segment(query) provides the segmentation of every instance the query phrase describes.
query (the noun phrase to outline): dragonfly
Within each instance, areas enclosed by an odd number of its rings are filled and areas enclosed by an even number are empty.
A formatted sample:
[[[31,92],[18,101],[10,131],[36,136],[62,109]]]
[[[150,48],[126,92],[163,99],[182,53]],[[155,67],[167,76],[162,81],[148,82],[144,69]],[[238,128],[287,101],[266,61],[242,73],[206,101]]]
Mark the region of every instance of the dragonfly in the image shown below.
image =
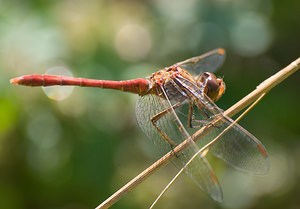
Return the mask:
[[[222,109],[218,107],[215,103],[225,92],[225,84],[222,78],[218,78],[213,73],[223,64],[226,54],[225,49],[219,48],[206,53],[200,56],[194,57],[162,69],[154,73],[145,79],[140,78],[126,81],[112,81],[49,75],[27,75],[11,79],[11,83],[28,86],[44,86],[63,85],[87,87],[96,87],[106,89],[113,89],[138,94],[139,96],[136,107],[136,115],[138,124],[142,130],[160,151],[163,155],[172,150],[178,145],[189,138],[201,128],[213,125],[213,129],[207,134],[199,139],[186,149],[180,153],[175,153],[176,157],[171,161],[180,169],[188,163],[185,172],[203,191],[216,201],[221,202],[223,198],[221,187],[207,159],[206,154],[209,153],[223,160],[230,165],[239,170],[256,174],[263,174],[267,172],[269,167],[269,160],[267,152],[263,144],[254,136],[226,115]],[[190,163],[189,161],[198,150],[210,142],[227,128],[226,132],[207,149],[200,153]]]

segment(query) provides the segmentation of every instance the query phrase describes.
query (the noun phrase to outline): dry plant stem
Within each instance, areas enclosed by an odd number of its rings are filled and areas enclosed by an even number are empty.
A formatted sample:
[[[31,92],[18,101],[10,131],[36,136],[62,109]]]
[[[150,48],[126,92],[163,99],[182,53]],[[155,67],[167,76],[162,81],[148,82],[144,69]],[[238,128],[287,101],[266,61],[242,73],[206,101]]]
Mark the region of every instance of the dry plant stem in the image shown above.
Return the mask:
[[[166,164],[175,157],[175,153],[180,153],[190,145],[189,140],[191,139],[189,138],[183,142],[176,147],[171,151],[165,155],[129,182],[98,206],[97,205],[96,209],[101,209],[108,208],[115,203],[125,195],[149,177],[160,168]],[[257,88],[234,105],[224,112],[224,115],[231,117],[243,109],[256,100],[263,94],[269,91],[299,69],[300,67],[300,58],[299,58],[293,62],[289,65],[283,69],[260,84]],[[214,126],[206,126],[201,129],[191,136],[192,140],[196,141],[203,136],[209,132]]]

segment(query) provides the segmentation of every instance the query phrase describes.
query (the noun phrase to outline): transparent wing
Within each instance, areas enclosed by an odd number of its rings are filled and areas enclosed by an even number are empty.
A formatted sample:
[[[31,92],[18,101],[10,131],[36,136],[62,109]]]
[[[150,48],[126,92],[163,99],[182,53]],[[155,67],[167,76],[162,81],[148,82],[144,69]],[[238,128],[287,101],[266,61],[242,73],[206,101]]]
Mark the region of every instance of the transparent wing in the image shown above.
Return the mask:
[[[225,59],[226,55],[226,53],[224,49],[220,48],[216,49],[204,54],[197,57],[194,57],[178,63],[174,65],[177,65],[186,70],[196,75],[200,75],[205,72],[212,72],[212,73],[220,67],[223,63]]]
[[[136,110],[138,124],[145,133],[163,154],[167,153],[171,150],[171,146],[161,135],[153,125],[150,119],[154,116],[170,108],[170,106],[166,99],[162,99],[155,95],[149,94],[138,98]],[[218,181],[205,157],[198,155],[185,170],[185,173],[189,175],[202,190],[210,195],[214,199],[217,201],[222,201],[222,193]],[[181,122],[186,119],[186,114],[184,114],[188,109],[188,104],[184,103],[179,107],[174,108],[175,113],[170,111],[158,120],[156,124],[158,128],[162,131],[174,142],[179,145],[182,142],[188,137],[184,131],[185,128]],[[194,144],[187,149],[172,161],[179,169],[185,165],[198,149],[196,144]],[[172,105],[176,104],[176,101],[170,101]]]
[[[206,158],[207,157],[203,157],[199,156],[202,154],[200,154],[195,158],[194,158],[192,162],[188,165],[184,171],[197,185],[197,186],[205,192],[216,201],[221,202],[223,199],[222,191],[217,179],[209,163]],[[182,168],[193,156],[198,149],[196,149],[194,145],[192,148],[189,148],[182,153],[179,157],[174,159],[173,161],[178,168]]]
[[[269,168],[269,159],[265,148],[259,140],[239,125],[235,124],[216,141],[210,149],[210,153],[223,160],[237,169],[248,172],[258,174],[262,174],[267,172]],[[224,115],[222,110],[219,108],[205,95],[201,91],[194,83],[184,78],[180,77],[175,79],[193,98],[196,107],[201,106],[201,111],[195,107],[192,116],[194,120],[203,120],[203,110],[210,117],[209,122],[213,123],[215,119],[220,121],[215,124],[215,128],[206,135],[201,137],[197,142],[198,147],[202,147],[211,141],[217,136],[233,122],[232,119]]]
[[[265,148],[261,142],[255,137],[246,130],[236,123],[232,128],[227,131],[219,140],[215,142],[210,151],[217,157],[223,160],[234,167],[238,169],[249,173],[260,174],[265,174],[269,169],[269,160],[268,155]],[[231,118],[225,117],[223,119],[222,125],[216,129],[214,129],[210,135],[213,137],[217,135],[220,129],[224,129],[228,126],[233,122]]]

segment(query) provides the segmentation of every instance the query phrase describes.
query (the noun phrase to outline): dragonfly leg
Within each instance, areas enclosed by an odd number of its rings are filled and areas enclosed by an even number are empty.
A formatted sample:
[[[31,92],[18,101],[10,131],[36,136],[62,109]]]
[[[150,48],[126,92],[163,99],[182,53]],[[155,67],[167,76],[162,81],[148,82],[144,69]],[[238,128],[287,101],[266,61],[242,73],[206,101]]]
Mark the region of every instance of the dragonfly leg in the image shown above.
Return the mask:
[[[177,103],[171,107],[157,114],[150,119],[153,125],[160,134],[164,139],[170,146],[173,151],[173,148],[177,146],[177,145],[173,140],[168,137],[166,133],[165,133],[156,125],[157,121],[163,117],[163,116],[172,111],[172,109],[178,108],[178,107],[182,106],[183,102],[179,102]]]
[[[217,116],[218,115],[210,116],[206,113],[206,111],[200,106],[202,105],[197,105],[198,108],[203,114],[207,119],[208,120],[194,120],[193,117],[193,102],[192,100],[189,104],[189,109],[188,120],[188,124],[189,128],[196,129],[196,128],[200,128],[207,125],[212,125],[216,127],[217,126],[212,123],[211,124],[211,119]],[[193,125],[193,123],[200,123],[200,125]]]

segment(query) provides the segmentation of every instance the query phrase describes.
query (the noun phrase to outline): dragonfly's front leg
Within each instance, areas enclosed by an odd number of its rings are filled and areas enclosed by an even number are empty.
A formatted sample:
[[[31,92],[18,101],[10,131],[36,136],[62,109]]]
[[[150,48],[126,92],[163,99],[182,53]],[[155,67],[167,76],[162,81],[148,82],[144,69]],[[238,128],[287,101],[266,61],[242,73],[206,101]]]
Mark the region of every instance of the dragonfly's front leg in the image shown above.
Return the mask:
[[[171,149],[172,149],[178,145],[173,141],[173,140],[168,137],[166,133],[165,133],[156,125],[157,121],[168,113],[172,111],[172,109],[178,108],[179,107],[183,105],[183,102],[178,102],[171,107],[157,114],[150,119],[153,125],[160,134],[169,145],[170,145]]]

